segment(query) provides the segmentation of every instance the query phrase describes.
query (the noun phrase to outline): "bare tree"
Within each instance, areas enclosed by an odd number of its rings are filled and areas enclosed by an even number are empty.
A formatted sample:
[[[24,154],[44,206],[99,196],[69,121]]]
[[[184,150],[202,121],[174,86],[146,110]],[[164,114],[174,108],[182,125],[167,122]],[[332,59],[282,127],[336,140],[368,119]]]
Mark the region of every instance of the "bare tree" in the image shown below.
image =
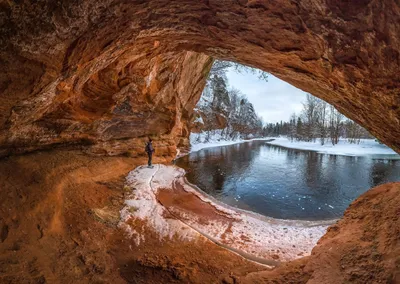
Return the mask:
[[[309,94],[307,94],[306,100],[303,104],[302,116],[303,120],[304,130],[305,140],[308,141],[315,141],[317,134],[318,131],[317,127],[318,111],[317,113],[318,107],[318,101],[319,99]]]
[[[330,136],[332,144],[334,145],[338,144],[340,136],[340,132],[342,127],[342,122],[344,118],[344,117],[335,107],[331,105],[330,108],[330,122],[329,126],[330,132]]]
[[[317,109],[317,113],[318,121],[317,121],[319,133],[320,141],[321,145],[324,145],[327,137],[327,103],[324,101],[319,99]]]
[[[293,141],[296,137],[296,115],[297,114],[293,113],[290,118],[290,122],[289,137],[291,141],[292,143]]]
[[[211,79],[215,75],[226,78],[226,73],[228,70],[230,68],[236,72],[239,73],[248,73],[252,74],[257,75],[259,79],[267,82],[268,80],[268,73],[259,69],[244,65],[235,62],[220,60],[215,60],[209,74],[209,78]]]
[[[353,121],[349,119],[348,118],[344,124],[344,128],[345,136],[350,144],[359,144],[361,140],[361,138],[373,138],[373,136],[364,128],[359,125]]]

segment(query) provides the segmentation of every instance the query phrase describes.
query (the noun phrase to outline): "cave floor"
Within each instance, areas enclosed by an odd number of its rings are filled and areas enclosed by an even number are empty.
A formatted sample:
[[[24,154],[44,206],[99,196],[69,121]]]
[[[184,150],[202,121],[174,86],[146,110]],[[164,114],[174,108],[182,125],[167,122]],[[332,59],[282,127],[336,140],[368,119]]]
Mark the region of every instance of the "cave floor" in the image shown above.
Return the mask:
[[[204,237],[219,245],[248,259],[273,267],[278,266],[281,262],[290,261],[310,254],[317,241],[325,234],[327,227],[336,221],[316,221],[282,220],[267,217],[251,212],[238,209],[219,202],[210,196],[196,189],[186,181],[184,170],[175,166],[169,166],[158,164],[151,168],[141,166],[130,172],[127,178],[126,189],[130,188],[131,192],[125,201],[126,205],[121,212],[122,220],[120,224],[126,231],[139,247],[146,240],[146,236],[142,232],[146,227],[158,234],[160,240],[169,241],[175,239],[182,242],[195,242],[198,238]],[[145,224],[139,228],[136,223],[139,221]],[[129,223],[134,223],[133,227]]]
[[[358,217],[353,214],[339,226],[333,226],[323,238],[326,243],[317,246],[318,260],[311,255],[281,265],[274,269],[246,259],[239,255],[218,245],[204,237],[197,237],[191,241],[183,241],[177,236],[160,238],[158,233],[144,225],[144,221],[138,218],[128,221],[135,230],[147,237],[138,244],[133,235],[127,234],[126,227],[121,226],[120,215],[123,211],[125,200],[132,199],[132,188],[125,185],[126,176],[138,166],[146,163],[145,157],[97,157],[86,155],[79,151],[51,150],[0,159],[0,283],[291,283],[305,283],[309,281],[332,280],[328,283],[340,283],[340,279],[349,279],[358,272],[360,283],[366,279],[398,279],[400,274],[393,267],[399,247],[395,232],[381,230],[375,214]],[[377,194],[372,205],[365,203],[355,205],[376,208],[384,212],[385,228],[398,228],[399,220],[397,212],[399,183],[376,188],[372,193],[384,191],[388,202],[383,202]],[[175,193],[171,196],[164,189],[159,191],[159,200],[169,206],[176,205],[182,193],[179,188],[175,188]],[[344,229],[350,226],[354,230],[343,239],[339,233],[340,226]],[[371,259],[364,256],[372,250],[377,251],[381,257]],[[365,263],[372,265],[370,269],[361,272],[353,267],[362,267]],[[337,253],[328,252],[334,239]],[[155,163],[167,163],[168,159],[158,158]],[[371,232],[378,234],[380,238],[371,237]],[[342,263],[343,267],[338,269],[335,262]],[[367,232],[364,223],[371,227]],[[372,245],[378,240],[381,246]],[[316,274],[316,265],[321,268]],[[198,210],[210,210],[204,207]],[[349,266],[350,271],[343,268]]]
[[[251,272],[267,269],[217,246],[203,237],[194,243],[170,242],[162,241],[150,231],[146,233],[146,244],[137,247],[132,239],[127,237],[125,231],[118,226],[119,216],[127,192],[124,184],[127,174],[137,166],[145,163],[145,158],[111,157],[95,157],[86,155],[76,151],[66,151],[58,150],[32,153],[27,155],[10,157],[0,160],[0,199],[1,207],[0,231],[0,283],[159,283],[162,278],[164,283],[185,282],[199,283],[229,281]],[[167,162],[159,158],[156,162]]]

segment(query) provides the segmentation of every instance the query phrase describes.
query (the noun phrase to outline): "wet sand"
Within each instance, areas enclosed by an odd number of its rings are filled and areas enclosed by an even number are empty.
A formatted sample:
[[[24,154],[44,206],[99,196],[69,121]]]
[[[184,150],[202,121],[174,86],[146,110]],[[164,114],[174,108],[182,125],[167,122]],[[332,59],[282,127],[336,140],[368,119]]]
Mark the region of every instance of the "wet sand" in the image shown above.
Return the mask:
[[[246,258],[260,263],[274,266],[278,265],[283,261],[288,261],[309,255],[319,238],[325,233],[328,226],[332,221],[318,222],[291,220],[282,220],[270,218],[246,211],[233,208],[218,202],[207,195],[196,189],[185,180],[183,170],[173,166],[156,165],[153,169],[142,167],[137,168],[128,175],[127,186],[132,188],[133,195],[126,200],[127,205],[121,212],[123,219],[120,225],[128,230],[132,236],[139,243],[145,239],[137,230],[126,225],[126,221],[132,219],[141,219],[162,238],[174,236],[186,241],[190,241],[196,238],[196,235],[202,235],[215,243]]]

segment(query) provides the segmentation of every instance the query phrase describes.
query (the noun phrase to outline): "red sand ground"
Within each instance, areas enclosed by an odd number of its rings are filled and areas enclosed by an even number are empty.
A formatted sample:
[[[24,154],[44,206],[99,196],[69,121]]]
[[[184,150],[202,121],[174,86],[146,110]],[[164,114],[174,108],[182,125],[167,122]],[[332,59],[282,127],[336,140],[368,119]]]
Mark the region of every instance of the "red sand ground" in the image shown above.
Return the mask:
[[[123,207],[124,193],[124,180],[127,173],[138,165],[145,163],[145,159],[135,159],[124,157],[90,157],[77,152],[59,150],[12,157],[0,160],[0,283],[308,283],[400,283],[400,183],[385,184],[369,191],[352,204],[338,223],[332,226],[314,249],[311,256],[284,264],[274,270],[270,270],[224,249],[205,239],[187,243],[176,240],[159,240],[151,230],[145,230],[146,242],[137,247],[116,225],[119,219],[119,210]],[[173,202],[181,202],[183,209],[195,201],[177,195]],[[162,196],[163,203],[172,202],[168,197]],[[200,206],[198,210],[209,210]]]

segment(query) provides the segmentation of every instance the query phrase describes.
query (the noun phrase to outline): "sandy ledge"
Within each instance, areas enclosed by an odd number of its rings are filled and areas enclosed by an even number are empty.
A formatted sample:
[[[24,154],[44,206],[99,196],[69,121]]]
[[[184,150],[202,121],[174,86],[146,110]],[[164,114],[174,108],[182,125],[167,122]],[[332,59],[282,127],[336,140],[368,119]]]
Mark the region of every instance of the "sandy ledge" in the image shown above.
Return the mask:
[[[275,265],[309,255],[319,239],[325,234],[327,227],[335,221],[323,221],[319,222],[311,221],[283,220],[268,218],[258,214],[237,209],[221,203],[198,191],[185,181],[183,169],[173,166],[157,165],[153,169],[141,166],[130,172],[126,179],[125,189],[132,192],[125,201],[125,206],[121,211],[121,220],[119,224],[138,245],[146,240],[145,227],[155,231],[161,240],[176,238],[185,242],[195,241],[202,237],[206,237],[212,241],[251,260],[270,265]],[[143,228],[137,226],[139,222]]]

